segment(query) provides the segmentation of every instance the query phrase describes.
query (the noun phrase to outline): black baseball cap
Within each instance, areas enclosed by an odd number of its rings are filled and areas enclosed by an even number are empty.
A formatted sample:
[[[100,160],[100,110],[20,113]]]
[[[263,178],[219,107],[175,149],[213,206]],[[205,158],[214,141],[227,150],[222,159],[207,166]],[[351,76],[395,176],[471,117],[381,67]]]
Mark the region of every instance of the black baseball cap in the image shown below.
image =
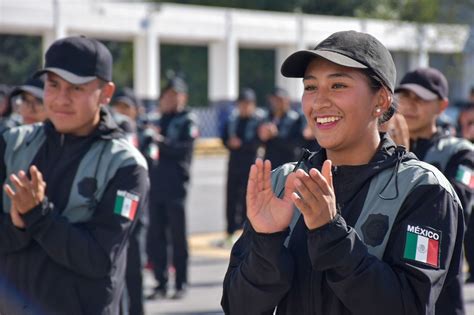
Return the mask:
[[[178,93],[182,93],[187,94],[188,92],[188,86],[184,79],[180,77],[176,76],[177,77],[170,78],[167,83],[162,92],[171,89],[175,90]]]
[[[406,73],[395,90],[395,92],[399,92],[402,90],[408,90],[413,92],[424,100],[429,101],[440,99],[448,99],[448,82],[445,76],[438,70],[434,68],[417,68],[419,69]]]
[[[255,102],[256,100],[256,95],[253,89],[249,88],[243,88],[239,93],[237,100],[238,101],[250,101]]]
[[[138,107],[142,106],[141,102],[136,96],[131,88],[125,87],[116,94],[113,99],[111,103],[112,106],[119,102],[123,103],[129,106],[130,107]]]
[[[44,81],[39,78],[35,77],[31,77],[22,85],[15,87],[12,91],[10,95],[12,97],[16,96],[24,92],[26,92],[30,94],[39,99],[43,100],[44,92]]]
[[[98,78],[108,82],[112,81],[112,55],[105,45],[94,39],[83,36],[74,36],[60,39],[55,41],[48,49],[45,56],[45,67],[34,75],[38,76],[48,72],[55,73],[67,81],[74,84],[85,84]]]
[[[289,56],[283,63],[281,69],[282,76],[288,77],[303,78],[308,65],[315,56],[318,56],[340,65],[353,68],[368,69],[373,71],[382,84],[388,88],[393,92],[395,87],[396,77],[396,68],[390,52],[381,42],[371,35],[365,33],[353,31],[343,31],[332,34],[321,42],[312,50],[306,50],[298,51]]]
[[[275,87],[270,95],[284,98],[288,98],[289,96],[288,91],[280,87]]]

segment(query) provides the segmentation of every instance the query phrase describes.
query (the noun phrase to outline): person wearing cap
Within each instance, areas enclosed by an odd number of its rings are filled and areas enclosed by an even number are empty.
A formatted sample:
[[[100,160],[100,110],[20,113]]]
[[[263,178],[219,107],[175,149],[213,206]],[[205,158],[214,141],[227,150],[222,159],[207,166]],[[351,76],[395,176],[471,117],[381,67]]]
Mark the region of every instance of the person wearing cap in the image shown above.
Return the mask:
[[[10,99],[15,99],[14,103],[18,106],[18,112],[22,118],[22,124],[31,124],[45,121],[47,118],[43,103],[44,85],[44,81],[38,78],[33,78],[28,79],[24,84],[13,89],[13,90],[10,94]]]
[[[444,282],[449,282],[459,274],[464,223],[461,205],[454,190],[442,173],[430,165],[420,161],[403,147],[397,147],[386,133],[379,133],[378,125],[388,120],[397,108],[393,100],[396,76],[395,65],[389,52],[374,36],[354,31],[336,32],[322,41],[314,49],[295,52],[284,61],[281,71],[284,76],[302,78],[304,87],[302,102],[303,112],[322,149],[295,163],[285,164],[271,172],[271,162],[258,159],[250,170],[247,195],[247,223],[243,233],[232,249],[230,262],[224,281],[223,297],[221,303],[226,314],[273,314],[276,308],[276,314],[433,314]]]
[[[188,248],[186,236],[186,227],[185,208],[190,176],[190,170],[193,154],[194,142],[199,134],[196,117],[186,107],[188,96],[188,87],[185,81],[179,77],[175,77],[170,80],[161,92],[158,106],[159,118],[152,122],[159,135],[156,139],[159,147],[159,161],[151,170],[150,224],[147,239],[147,252],[152,265],[155,278],[158,283],[153,292],[147,299],[151,299],[167,297],[169,277],[168,270],[169,270],[168,261],[175,267],[174,291],[170,298],[179,299],[185,295],[188,278]],[[172,248],[172,259],[168,260],[168,247]]]
[[[0,314],[118,314],[120,301],[125,283],[126,253],[130,231],[147,202],[149,181],[146,162],[142,155],[128,142],[104,106],[110,101],[115,88],[112,78],[112,55],[100,41],[81,36],[58,39],[48,49],[45,56],[45,67],[35,75],[45,77],[44,106],[48,119],[43,123],[23,126],[6,131],[0,139],[1,166],[0,177],[3,184],[0,247]]]
[[[268,98],[270,104],[270,108],[266,116],[265,123],[260,126],[258,131],[260,140],[262,141],[265,149],[265,158],[272,162],[273,167],[277,167],[285,163],[296,160],[301,151],[301,147],[304,141],[303,135],[304,119],[299,113],[291,109],[290,99],[287,91],[281,88],[277,87]]]
[[[229,156],[227,170],[226,201],[226,229],[227,235],[222,245],[231,246],[234,240],[234,233],[241,228],[246,216],[246,211],[245,194],[248,178],[248,172],[252,164],[257,156],[257,152],[261,142],[258,136],[258,128],[263,123],[264,115],[263,110],[257,108],[256,101],[256,96],[253,89],[246,87],[241,89],[236,102],[236,106],[229,116],[221,138],[224,145],[229,150]]]
[[[10,97],[11,88],[7,85],[3,84],[0,84],[0,134],[9,129],[17,126],[21,124],[20,119],[16,114]]]
[[[129,242],[129,246],[127,250],[127,262],[125,278],[126,280],[126,286],[124,294],[122,306],[125,314],[132,315],[140,315],[144,314],[143,277],[142,272],[145,262],[145,242],[146,232],[148,224],[148,208],[140,214],[130,235]],[[142,150],[142,136],[145,132],[144,126],[139,122],[139,109],[141,105],[139,100],[134,94],[132,88],[126,87],[114,95],[110,105],[114,119],[124,132],[125,131],[130,142],[143,154],[147,161],[149,170],[151,166],[148,155],[145,155],[146,150]]]
[[[466,104],[465,106],[461,107],[458,117],[458,125],[460,132],[460,136],[474,144],[474,101]]]
[[[395,91],[399,99],[400,113],[404,115],[409,129],[410,143],[410,149],[420,159],[438,168],[451,183],[460,199],[464,209],[465,218],[467,223],[473,204],[474,181],[469,180],[474,170],[474,148],[469,141],[455,137],[445,130],[437,127],[436,121],[448,105],[448,82],[445,76],[438,70],[434,68],[419,68],[405,74]],[[462,284],[462,275],[459,275],[458,282],[446,283],[449,294],[439,301],[440,314],[454,313],[458,314],[463,313]],[[468,228],[466,235],[466,257],[470,267],[474,269],[473,246],[469,236],[472,232]]]

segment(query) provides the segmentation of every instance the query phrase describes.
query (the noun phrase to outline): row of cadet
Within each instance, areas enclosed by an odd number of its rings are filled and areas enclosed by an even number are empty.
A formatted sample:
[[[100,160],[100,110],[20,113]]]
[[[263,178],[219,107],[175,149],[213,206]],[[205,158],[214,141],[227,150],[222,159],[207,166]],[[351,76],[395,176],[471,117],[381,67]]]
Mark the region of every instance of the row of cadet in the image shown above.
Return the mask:
[[[126,298],[121,299],[123,313],[143,314],[143,291],[141,275],[145,251],[158,284],[149,298],[168,296],[168,261],[172,262],[175,271],[174,288],[171,298],[180,298],[186,293],[188,253],[185,226],[185,205],[194,142],[199,133],[195,117],[186,108],[188,87],[182,78],[172,78],[161,92],[158,106],[159,115],[155,112],[143,119],[139,119],[143,112],[138,100],[128,88],[120,92],[111,100],[113,120],[128,134],[128,140],[141,150],[148,163],[151,192],[149,199],[149,211],[143,211],[135,218],[131,216],[134,227],[127,231],[128,243]],[[272,161],[274,168],[289,161],[308,160],[311,155],[300,148],[310,146],[312,151],[318,151],[318,145],[314,139],[313,131],[306,127],[302,116],[290,108],[288,95],[283,89],[276,89],[269,99],[272,107],[270,114],[264,114],[256,107],[255,94],[251,89],[242,89],[237,101],[236,110],[230,114],[223,129],[223,142],[230,151],[229,161],[226,208],[228,221],[227,231],[230,236],[241,227],[246,217],[246,194],[249,169],[259,155]],[[454,137],[443,129],[436,129],[436,119],[448,105],[448,88],[446,79],[439,71],[430,68],[416,70],[405,75],[396,91],[400,106],[398,115],[385,126],[389,137],[411,149],[418,157],[435,165],[447,176],[461,200],[468,225],[465,242],[466,257],[471,267],[473,252],[472,219],[468,219],[472,203],[472,187],[473,154],[471,145]],[[49,104],[42,105],[42,81],[32,79],[12,91],[2,104],[3,113],[4,138],[9,139],[9,128],[19,124],[21,120],[26,124],[46,119],[45,111]],[[80,63],[69,64],[66,58],[59,58],[63,49],[69,53],[71,48],[98,42],[82,37],[74,37],[56,41],[51,48],[55,53],[46,56],[46,80],[49,89],[56,88],[66,81],[76,93],[82,93],[81,86],[91,82],[83,79]],[[450,275],[449,292],[452,298],[442,301],[447,309],[462,311],[461,276],[458,271],[457,276]],[[43,300],[36,297],[33,289],[14,282],[16,273],[12,273],[12,285],[31,300],[41,304],[46,310],[67,309],[67,300],[54,306],[53,297]],[[463,133],[472,133],[474,123],[472,106],[468,105],[459,116]],[[82,194],[90,188],[90,182],[80,180],[77,191]],[[36,232],[42,230],[34,226],[38,220],[26,217],[26,231],[32,226]],[[41,216],[47,216],[55,211],[47,204],[42,205]],[[98,77],[110,82],[109,77],[91,73],[90,77]],[[133,204],[134,194],[127,192],[127,201]],[[55,251],[46,251],[52,260],[57,259]],[[169,244],[173,247],[171,260],[167,258]],[[57,130],[61,123],[54,119],[53,124]],[[97,52],[82,51],[77,54],[97,54]],[[86,300],[80,300],[79,305],[84,309]],[[12,111],[16,106],[21,119]],[[101,118],[109,115],[101,109]],[[331,124],[335,121],[322,121],[321,124]],[[266,150],[258,152],[263,143]],[[454,240],[458,245],[458,237],[453,234]],[[73,264],[67,267],[75,272]],[[46,241],[38,238],[37,244]],[[145,237],[147,249],[143,249]],[[58,117],[68,116],[61,112]],[[41,220],[55,220],[49,217]],[[3,272],[6,267],[0,264]],[[48,182],[48,187],[55,187]]]

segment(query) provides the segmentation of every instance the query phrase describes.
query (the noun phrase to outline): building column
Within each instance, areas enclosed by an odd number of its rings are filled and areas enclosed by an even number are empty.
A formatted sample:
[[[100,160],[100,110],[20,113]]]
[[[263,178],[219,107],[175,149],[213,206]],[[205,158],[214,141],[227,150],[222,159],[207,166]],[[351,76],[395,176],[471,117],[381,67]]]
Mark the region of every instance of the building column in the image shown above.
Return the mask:
[[[53,29],[48,31],[44,32],[42,38],[42,43],[43,57],[47,50],[51,45],[56,40],[67,36],[67,29],[62,16],[61,0],[53,0]]]
[[[281,73],[281,66],[286,58],[293,53],[299,50],[305,49],[304,28],[304,15],[300,12],[295,13],[296,25],[296,43],[292,45],[281,46],[276,48],[275,69],[275,85],[284,89],[288,91],[290,98],[294,102],[300,102],[304,90],[301,78],[288,78],[284,77]]]
[[[429,53],[427,47],[426,31],[424,26],[420,25],[417,29],[417,43],[418,45],[417,50],[410,54],[410,58],[409,65],[411,70],[421,67],[429,67]]]
[[[233,32],[232,21],[232,16],[230,10],[226,17],[226,35],[224,40],[222,41],[210,43],[209,47],[208,82],[208,94],[211,103],[233,100],[237,97],[239,88],[238,83],[238,44]]]
[[[291,100],[295,102],[300,101],[303,93],[303,89],[302,78],[288,78],[283,76],[280,71],[282,64],[287,57],[298,50],[298,47],[294,46],[281,46],[276,48],[275,67],[275,85],[284,89],[288,91]]]
[[[158,34],[154,31],[152,18],[148,17],[142,21],[143,32],[134,38],[134,91],[139,98],[146,100],[154,100],[158,98],[159,94],[159,78],[160,74],[159,51],[159,41]]]

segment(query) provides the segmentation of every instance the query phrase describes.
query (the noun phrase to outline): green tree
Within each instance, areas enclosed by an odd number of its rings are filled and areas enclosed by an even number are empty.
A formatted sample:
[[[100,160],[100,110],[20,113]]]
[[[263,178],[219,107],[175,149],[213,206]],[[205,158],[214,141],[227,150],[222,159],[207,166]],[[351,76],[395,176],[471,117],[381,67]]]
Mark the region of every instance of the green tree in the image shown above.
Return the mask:
[[[174,75],[178,75],[182,77],[187,81],[189,88],[189,106],[207,106],[208,102],[208,90],[207,86],[208,76],[207,72],[208,56],[207,47],[199,46],[169,45],[164,44],[160,44],[160,55],[161,73],[160,86],[164,87],[168,78]]]
[[[134,62],[133,55],[133,44],[130,42],[126,42],[108,41],[100,40],[110,50],[113,57],[113,80],[118,90],[127,87],[133,87],[133,66]]]
[[[257,102],[259,106],[266,105],[267,100],[266,97],[272,90],[274,86],[275,70],[275,50],[253,49],[239,49],[239,84],[240,88],[249,87],[255,90],[257,97]]]
[[[40,36],[3,35],[0,35],[0,83],[12,85],[18,85],[23,83],[30,76],[39,69],[41,68],[42,60],[42,41]]]

